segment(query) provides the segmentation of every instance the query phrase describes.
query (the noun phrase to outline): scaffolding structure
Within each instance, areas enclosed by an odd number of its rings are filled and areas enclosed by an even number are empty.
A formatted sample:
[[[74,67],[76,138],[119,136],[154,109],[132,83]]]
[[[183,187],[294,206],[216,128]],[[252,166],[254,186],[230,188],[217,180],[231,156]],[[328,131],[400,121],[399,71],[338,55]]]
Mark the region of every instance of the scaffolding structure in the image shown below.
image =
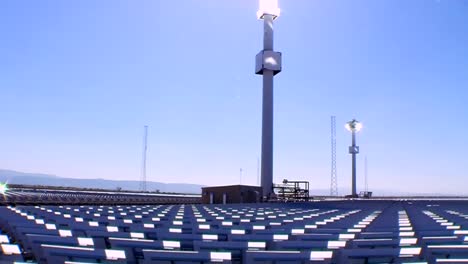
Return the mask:
[[[284,179],[282,184],[275,184],[273,188],[275,192],[277,201],[288,202],[292,202],[307,201],[310,199],[309,192],[309,181],[291,181]]]

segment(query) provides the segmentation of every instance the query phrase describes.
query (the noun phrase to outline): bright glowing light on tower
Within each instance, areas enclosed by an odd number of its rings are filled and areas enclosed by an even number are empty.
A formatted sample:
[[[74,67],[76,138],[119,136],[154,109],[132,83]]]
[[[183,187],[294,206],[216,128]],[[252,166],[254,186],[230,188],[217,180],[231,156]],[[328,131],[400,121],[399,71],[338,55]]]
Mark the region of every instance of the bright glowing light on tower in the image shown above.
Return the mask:
[[[0,193],[1,195],[5,195],[8,189],[7,184],[0,183]]]
[[[264,15],[271,15],[275,18],[279,16],[280,14],[280,9],[278,5],[278,0],[260,0],[259,5],[259,9],[257,13],[257,17],[260,19],[262,19]]]
[[[358,132],[363,128],[362,123],[358,122],[358,121],[354,119],[351,121],[346,123],[345,127],[348,131],[353,132]]]

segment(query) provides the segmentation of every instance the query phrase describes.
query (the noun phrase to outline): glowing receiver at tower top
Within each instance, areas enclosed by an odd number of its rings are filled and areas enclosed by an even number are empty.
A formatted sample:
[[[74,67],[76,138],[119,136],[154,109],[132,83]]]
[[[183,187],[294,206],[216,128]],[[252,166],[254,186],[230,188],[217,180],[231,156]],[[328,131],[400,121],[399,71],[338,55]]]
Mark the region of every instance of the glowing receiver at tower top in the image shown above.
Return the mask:
[[[274,20],[276,18],[280,15],[280,9],[278,6],[278,0],[260,0],[259,3],[259,9],[257,13],[258,20],[259,19],[263,19],[264,15],[272,15]]]

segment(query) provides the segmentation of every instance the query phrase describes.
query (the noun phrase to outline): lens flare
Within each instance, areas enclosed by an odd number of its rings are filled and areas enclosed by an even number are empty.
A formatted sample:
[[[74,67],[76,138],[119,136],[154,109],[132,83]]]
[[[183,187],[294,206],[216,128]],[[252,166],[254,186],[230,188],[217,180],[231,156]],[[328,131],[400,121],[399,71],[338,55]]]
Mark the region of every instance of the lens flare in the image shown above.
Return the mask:
[[[0,183],[0,193],[1,195],[5,195],[8,190],[8,187],[6,183],[4,183],[6,184]]]

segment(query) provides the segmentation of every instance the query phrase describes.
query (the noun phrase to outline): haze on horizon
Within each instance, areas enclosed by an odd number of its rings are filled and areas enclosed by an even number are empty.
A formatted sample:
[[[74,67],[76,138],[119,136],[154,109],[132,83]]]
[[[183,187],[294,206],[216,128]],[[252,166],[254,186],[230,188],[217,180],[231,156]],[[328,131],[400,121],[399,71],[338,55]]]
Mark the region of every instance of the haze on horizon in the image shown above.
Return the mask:
[[[239,184],[239,169],[243,168],[243,184],[256,184],[261,131],[261,77],[254,74],[254,57],[262,46],[262,23],[256,19],[257,1],[251,0],[94,1],[88,0],[70,2],[21,0],[0,2],[1,59],[0,64],[0,122],[0,168],[78,178],[139,179],[140,174],[143,125],[149,125],[147,180],[162,182],[183,182],[207,185]],[[283,53],[283,72],[275,78],[275,140],[274,145],[275,183],[285,178],[310,181],[313,189],[330,188],[330,115],[337,115],[338,186],[349,189],[351,160],[347,150],[351,137],[344,127],[345,122],[355,118],[365,124],[357,139],[361,152],[358,156],[358,191],[363,189],[364,156],[368,156],[369,188],[398,190],[403,192],[467,194],[468,170],[466,166],[468,99],[468,2],[461,0],[386,0],[382,1],[364,0],[279,0],[282,13],[275,23],[275,49]]]

